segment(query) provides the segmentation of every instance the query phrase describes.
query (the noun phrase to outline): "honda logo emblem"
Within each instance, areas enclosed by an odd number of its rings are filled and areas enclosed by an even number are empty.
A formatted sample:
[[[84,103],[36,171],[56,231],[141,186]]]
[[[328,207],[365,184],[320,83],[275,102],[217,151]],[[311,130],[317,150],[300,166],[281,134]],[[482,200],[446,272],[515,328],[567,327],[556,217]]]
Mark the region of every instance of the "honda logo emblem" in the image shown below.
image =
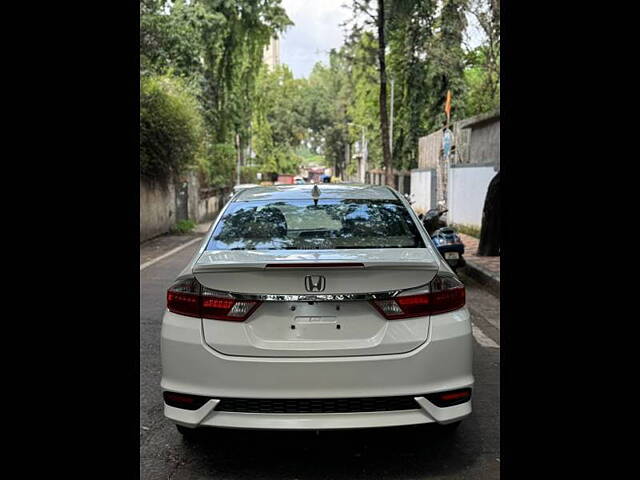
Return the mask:
[[[306,275],[305,278],[305,289],[310,292],[319,292],[324,291],[325,287],[325,276],[314,276]]]

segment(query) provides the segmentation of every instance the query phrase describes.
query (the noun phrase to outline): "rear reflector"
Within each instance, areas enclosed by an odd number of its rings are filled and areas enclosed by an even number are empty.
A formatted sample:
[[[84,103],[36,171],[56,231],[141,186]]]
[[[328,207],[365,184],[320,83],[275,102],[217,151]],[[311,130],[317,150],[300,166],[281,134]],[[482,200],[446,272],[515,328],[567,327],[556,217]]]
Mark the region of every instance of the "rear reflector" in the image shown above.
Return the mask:
[[[447,407],[464,403],[470,400],[471,396],[471,388],[466,388],[457,390],[442,392],[426,395],[426,398],[439,408]]]
[[[208,397],[184,394],[180,394],[172,392],[167,392],[163,392],[163,397],[166,404],[173,407],[189,410],[196,410],[202,407],[209,399]]]
[[[432,315],[453,311],[463,307],[465,304],[465,290],[464,286],[460,281],[453,277],[438,275],[430,282],[428,292],[418,295],[400,296],[387,300],[373,300],[371,303],[385,318],[390,320]]]
[[[201,285],[196,278],[179,281],[167,290],[167,307],[169,311],[183,315],[201,318],[235,321],[245,321],[262,302],[256,301],[239,301],[229,297],[225,297]]]

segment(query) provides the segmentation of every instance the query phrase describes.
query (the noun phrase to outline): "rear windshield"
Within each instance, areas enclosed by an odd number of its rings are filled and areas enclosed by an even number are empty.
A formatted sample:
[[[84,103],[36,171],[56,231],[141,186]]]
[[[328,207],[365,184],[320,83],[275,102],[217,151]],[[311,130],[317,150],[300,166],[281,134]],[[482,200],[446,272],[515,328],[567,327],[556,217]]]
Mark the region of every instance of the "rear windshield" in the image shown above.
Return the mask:
[[[279,250],[395,248],[424,248],[424,243],[408,211],[399,201],[385,200],[365,200],[321,199],[316,206],[312,199],[308,200],[234,202],[230,205],[215,229],[206,250]]]

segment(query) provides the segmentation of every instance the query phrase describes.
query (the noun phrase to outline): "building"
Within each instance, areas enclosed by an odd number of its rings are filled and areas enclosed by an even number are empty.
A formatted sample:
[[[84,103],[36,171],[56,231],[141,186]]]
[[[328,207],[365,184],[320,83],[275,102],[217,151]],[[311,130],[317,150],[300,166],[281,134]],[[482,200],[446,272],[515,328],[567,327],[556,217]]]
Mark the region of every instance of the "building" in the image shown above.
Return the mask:
[[[278,66],[280,65],[280,43],[278,37],[272,37],[269,44],[265,48],[263,58],[264,63],[268,66],[269,70],[272,71]]]

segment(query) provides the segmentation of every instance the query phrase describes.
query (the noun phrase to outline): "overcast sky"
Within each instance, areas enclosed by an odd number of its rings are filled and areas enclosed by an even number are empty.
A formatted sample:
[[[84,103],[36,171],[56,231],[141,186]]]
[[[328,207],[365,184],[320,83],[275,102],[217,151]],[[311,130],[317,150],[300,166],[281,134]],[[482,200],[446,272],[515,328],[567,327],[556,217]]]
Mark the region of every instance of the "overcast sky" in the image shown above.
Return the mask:
[[[317,61],[328,63],[328,54],[331,48],[339,48],[344,42],[344,33],[340,25],[351,16],[350,8],[343,8],[341,5],[351,3],[347,0],[283,0],[282,5],[295,25],[289,28],[281,38],[280,49],[281,62],[289,66],[293,72],[295,78],[307,77]],[[476,46],[480,42],[477,30],[472,27],[469,32],[472,46]]]
[[[288,65],[292,70],[295,78],[299,78],[308,76],[316,62],[321,61],[328,63],[328,53],[331,48],[338,48],[342,45],[344,37],[343,31],[339,25],[349,18],[350,13],[349,9],[340,7],[346,0],[283,0],[282,4],[295,25],[289,28],[282,38],[280,44],[281,62]]]

